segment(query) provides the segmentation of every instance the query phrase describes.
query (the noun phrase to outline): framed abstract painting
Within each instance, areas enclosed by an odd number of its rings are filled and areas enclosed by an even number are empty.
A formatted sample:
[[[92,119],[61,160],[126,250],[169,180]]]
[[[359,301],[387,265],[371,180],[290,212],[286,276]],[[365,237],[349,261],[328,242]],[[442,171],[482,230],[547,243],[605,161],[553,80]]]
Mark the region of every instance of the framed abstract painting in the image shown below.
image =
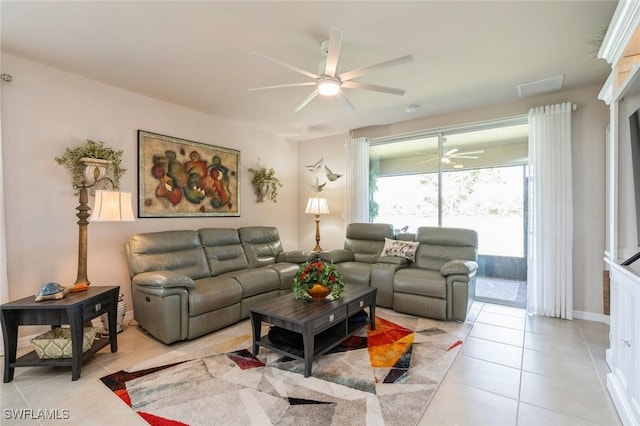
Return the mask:
[[[239,172],[240,162],[240,151],[138,130],[138,217],[183,217],[206,216],[240,216]]]

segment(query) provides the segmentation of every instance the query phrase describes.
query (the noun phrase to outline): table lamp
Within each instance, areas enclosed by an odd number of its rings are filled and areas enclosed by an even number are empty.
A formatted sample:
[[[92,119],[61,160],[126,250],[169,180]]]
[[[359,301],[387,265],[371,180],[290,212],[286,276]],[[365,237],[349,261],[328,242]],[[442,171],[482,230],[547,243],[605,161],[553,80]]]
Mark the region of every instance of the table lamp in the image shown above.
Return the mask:
[[[306,206],[305,213],[315,215],[315,219],[316,229],[315,237],[316,245],[314,249],[315,252],[321,252],[322,250],[319,244],[320,240],[320,233],[319,229],[320,215],[329,214],[329,210],[327,201],[325,198],[317,197],[310,197]]]

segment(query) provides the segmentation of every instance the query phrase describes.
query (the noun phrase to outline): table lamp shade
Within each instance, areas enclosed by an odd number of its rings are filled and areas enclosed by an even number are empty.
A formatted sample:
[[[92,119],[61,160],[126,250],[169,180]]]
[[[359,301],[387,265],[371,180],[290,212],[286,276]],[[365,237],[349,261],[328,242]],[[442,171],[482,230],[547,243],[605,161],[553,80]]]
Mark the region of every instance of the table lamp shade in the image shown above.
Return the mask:
[[[310,197],[306,206],[305,213],[317,215],[327,214],[331,213],[329,211],[327,200],[325,198],[317,197]]]
[[[89,221],[92,222],[98,222],[117,221],[122,222],[135,220],[132,207],[132,194],[127,192],[95,190],[95,201]]]

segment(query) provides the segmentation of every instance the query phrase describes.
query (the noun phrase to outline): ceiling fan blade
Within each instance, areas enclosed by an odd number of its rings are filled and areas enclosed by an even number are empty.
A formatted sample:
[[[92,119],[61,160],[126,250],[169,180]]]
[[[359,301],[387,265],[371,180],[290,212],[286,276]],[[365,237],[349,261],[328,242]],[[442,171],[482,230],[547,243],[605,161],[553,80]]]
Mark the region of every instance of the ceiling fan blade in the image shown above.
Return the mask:
[[[335,77],[337,67],[338,59],[339,58],[342,40],[342,31],[336,28],[332,28],[330,34],[326,63],[324,74],[330,76]]]
[[[255,88],[250,88],[247,90],[251,91],[255,91],[271,89],[279,88],[294,87],[305,86],[309,86],[316,85],[316,83],[314,82],[306,82],[304,83],[295,83],[276,85],[259,87]]]
[[[436,159],[437,161],[437,157],[435,157],[433,158],[427,159],[419,162],[416,164],[423,164],[435,161]]]
[[[458,159],[479,159],[479,157],[475,156],[456,155],[455,155],[454,155],[449,158]]]
[[[318,89],[316,89],[294,110],[294,112],[298,112],[304,108],[307,104],[317,96],[318,96],[319,92]]]
[[[459,150],[456,148],[454,148],[444,153],[443,156],[449,156],[457,152]]]
[[[340,91],[337,94],[337,96],[345,108],[350,112],[355,112],[356,110],[354,106],[353,105],[344,94]]]
[[[406,90],[392,88],[388,87],[359,82],[351,81],[345,81],[341,83],[341,87],[374,91],[403,96]]]
[[[353,70],[340,74],[340,79],[344,82],[360,76],[387,68],[399,65],[413,61],[413,55],[408,55],[393,59],[380,63],[365,67],[360,68]]]
[[[270,57],[261,54],[256,52],[250,52],[250,55],[256,56],[269,61],[273,62],[291,70],[306,76],[313,79],[317,79],[321,77],[320,76],[295,66],[291,65]]]
[[[455,155],[455,156],[464,155],[469,155],[482,154],[486,151],[482,150],[479,150],[475,151],[470,151],[460,152]]]

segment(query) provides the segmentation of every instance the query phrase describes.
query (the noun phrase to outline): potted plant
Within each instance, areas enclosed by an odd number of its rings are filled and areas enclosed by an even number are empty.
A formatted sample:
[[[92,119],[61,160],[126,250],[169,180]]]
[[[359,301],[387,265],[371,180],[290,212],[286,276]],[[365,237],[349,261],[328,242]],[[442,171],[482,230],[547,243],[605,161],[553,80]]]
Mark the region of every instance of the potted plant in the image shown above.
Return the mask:
[[[299,270],[295,274],[292,286],[296,299],[324,300],[328,297],[333,300],[338,299],[344,288],[344,282],[342,274],[338,272],[335,264],[316,259],[316,260],[306,262],[300,266]]]
[[[123,150],[115,150],[109,147],[105,147],[103,142],[99,141],[87,140],[85,145],[72,148],[66,148],[65,152],[63,156],[54,158],[55,161],[69,170],[72,174],[73,183],[74,187],[80,187],[84,182],[89,184],[93,183],[90,176],[85,176],[85,172],[89,167],[92,173],[97,167],[103,177],[105,170],[112,172],[114,186],[119,188],[119,180],[126,170],[121,167]],[[88,166],[92,159],[97,160],[94,165]]]
[[[275,172],[273,168],[266,169],[264,166],[260,168],[250,168],[247,170],[253,174],[251,182],[257,197],[257,202],[263,202],[265,197],[267,197],[273,202],[277,202],[278,188],[283,186],[279,179],[275,176]]]

